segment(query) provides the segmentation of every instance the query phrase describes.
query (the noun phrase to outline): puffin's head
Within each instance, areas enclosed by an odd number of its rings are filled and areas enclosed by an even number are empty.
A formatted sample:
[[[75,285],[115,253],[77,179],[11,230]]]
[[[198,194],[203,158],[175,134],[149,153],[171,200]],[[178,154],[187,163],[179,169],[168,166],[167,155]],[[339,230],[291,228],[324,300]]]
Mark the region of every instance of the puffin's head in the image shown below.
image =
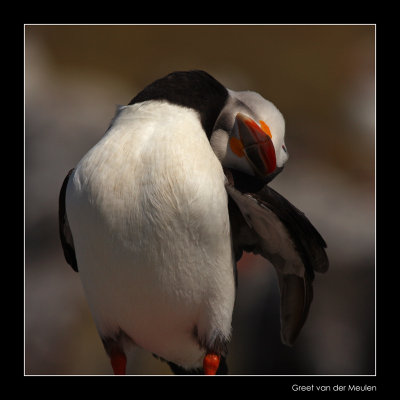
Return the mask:
[[[238,170],[252,176],[256,176],[268,182],[279,173],[288,159],[288,153],[284,141],[285,123],[282,115],[274,105],[257,93],[249,91],[239,92],[228,90],[229,96],[215,124],[210,140],[211,145],[215,153],[224,167]]]

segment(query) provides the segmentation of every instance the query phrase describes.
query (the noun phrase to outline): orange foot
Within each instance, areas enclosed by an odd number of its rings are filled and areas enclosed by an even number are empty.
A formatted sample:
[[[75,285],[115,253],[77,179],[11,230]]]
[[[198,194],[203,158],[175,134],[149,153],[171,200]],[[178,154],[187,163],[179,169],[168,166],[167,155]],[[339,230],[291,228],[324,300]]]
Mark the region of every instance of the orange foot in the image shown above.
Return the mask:
[[[203,362],[203,366],[204,374],[207,375],[216,375],[216,373],[218,369],[220,361],[220,356],[214,353],[207,353],[204,358]]]
[[[114,375],[125,375],[126,373],[126,368],[127,360],[125,354],[121,351],[116,351],[114,350],[111,355],[110,360],[111,358],[111,364],[113,369]]]

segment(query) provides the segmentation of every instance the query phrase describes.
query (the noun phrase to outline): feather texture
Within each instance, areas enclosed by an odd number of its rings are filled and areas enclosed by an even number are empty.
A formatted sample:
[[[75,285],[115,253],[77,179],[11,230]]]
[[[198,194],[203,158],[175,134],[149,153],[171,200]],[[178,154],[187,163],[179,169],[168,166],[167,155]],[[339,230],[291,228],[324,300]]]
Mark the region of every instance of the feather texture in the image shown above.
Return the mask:
[[[229,209],[233,235],[233,246],[235,250],[236,259],[240,258],[243,250],[259,254],[270,261],[276,269],[281,295],[281,332],[282,340],[285,344],[292,345],[299,333],[307,317],[313,296],[312,282],[314,278],[314,271],[325,272],[328,267],[328,261],[325,251],[326,244],[320,235],[303,213],[296,208],[288,201],[267,185],[256,194],[239,192],[233,185],[232,176],[226,182],[226,189],[234,203],[230,202]]]
[[[97,145],[93,147],[79,163],[70,177],[66,190],[66,210],[74,240],[80,275],[92,313],[101,336],[111,341],[121,330],[137,345],[185,368],[200,368],[206,350],[223,351],[230,336],[232,313],[235,295],[233,266],[234,262],[230,240],[230,226],[223,170],[204,133],[198,115],[193,110],[161,101],[150,101],[120,108],[110,128]]]

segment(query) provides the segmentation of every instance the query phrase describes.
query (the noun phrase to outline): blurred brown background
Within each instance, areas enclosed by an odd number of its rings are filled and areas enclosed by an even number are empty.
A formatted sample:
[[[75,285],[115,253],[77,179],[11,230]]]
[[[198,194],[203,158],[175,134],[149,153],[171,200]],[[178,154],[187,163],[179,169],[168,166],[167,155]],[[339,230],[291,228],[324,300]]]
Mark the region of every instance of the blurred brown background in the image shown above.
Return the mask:
[[[375,55],[375,29],[374,25],[264,26],[50,26],[27,25],[25,29],[26,183],[25,366],[26,374],[110,374],[111,370],[86,303],[78,275],[65,263],[58,235],[57,206],[59,190],[66,174],[104,134],[118,104],[126,104],[144,86],[174,70],[204,69],[233,90],[255,90],[276,104],[286,118],[286,143],[291,157],[284,170],[271,185],[307,215],[326,240],[331,266],[328,274],[316,276],[314,299],[308,320],[293,349],[280,344],[279,321],[279,295],[273,268],[261,258],[246,255],[239,264],[239,287],[228,359],[231,374],[321,374],[336,375],[373,374],[375,370]],[[170,374],[168,366],[139,349],[128,365],[128,374]]]

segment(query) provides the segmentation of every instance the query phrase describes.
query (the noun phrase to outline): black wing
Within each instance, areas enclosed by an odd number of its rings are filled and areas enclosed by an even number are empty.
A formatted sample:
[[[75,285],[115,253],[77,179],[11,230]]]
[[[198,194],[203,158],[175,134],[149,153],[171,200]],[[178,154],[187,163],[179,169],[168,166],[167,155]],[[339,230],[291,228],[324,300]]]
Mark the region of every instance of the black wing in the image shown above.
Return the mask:
[[[325,272],[328,268],[328,261],[325,251],[326,244],[320,235],[303,213],[296,208],[276,191],[266,186],[255,194],[251,193],[242,193],[235,188],[232,183],[227,183],[226,188],[229,195],[229,209],[234,249],[237,261],[241,256],[243,250],[261,255],[272,263],[277,272],[281,295],[281,334],[282,340],[285,344],[292,345],[306,320],[313,295],[312,283],[314,278],[314,271]]]
[[[59,231],[61,242],[63,249],[65,258],[68,264],[78,273],[78,269],[74,246],[72,234],[69,225],[66,213],[65,199],[66,195],[66,191],[69,179],[70,176],[74,169],[71,169],[68,173],[63,183],[60,191],[59,200]]]

